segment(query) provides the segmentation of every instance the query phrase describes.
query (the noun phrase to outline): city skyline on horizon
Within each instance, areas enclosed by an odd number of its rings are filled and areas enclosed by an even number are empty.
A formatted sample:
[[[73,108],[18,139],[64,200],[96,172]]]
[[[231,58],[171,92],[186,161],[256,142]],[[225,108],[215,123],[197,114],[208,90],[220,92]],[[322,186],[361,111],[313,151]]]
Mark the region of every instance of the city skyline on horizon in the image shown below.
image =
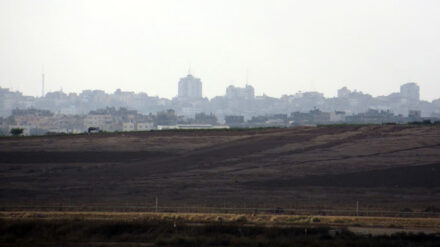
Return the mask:
[[[300,93],[315,92],[323,94],[325,98],[333,98],[338,97],[337,92],[339,90],[345,88],[353,92],[359,92],[373,97],[388,96],[394,93],[398,93],[401,86],[410,83],[415,83],[419,87],[421,92],[422,86],[417,82],[413,81],[409,81],[401,84],[396,90],[384,95],[374,95],[368,92],[367,92],[346,86],[345,85],[339,88],[335,91],[334,95],[330,96],[326,95],[325,93],[318,90],[304,91],[300,90],[296,92],[288,93],[278,96],[280,97],[269,95],[263,92],[260,94],[255,93],[255,96],[266,96],[276,98],[280,98],[284,96],[288,96],[295,95]],[[85,91],[93,91],[97,90],[99,91],[103,91],[107,94],[112,94],[119,90],[123,92],[130,92],[138,94],[140,93],[144,93],[151,97],[157,97],[171,100],[178,97],[178,91],[174,96],[170,97],[164,97],[160,95],[152,95],[147,92],[149,91],[123,90],[122,88],[118,88],[112,91],[107,91],[103,89],[97,88],[92,88],[84,89],[78,92],[70,92],[64,91],[62,88],[58,90],[48,91],[44,94],[58,92],[62,92],[68,95],[69,93],[79,94]],[[188,76],[192,76],[197,79],[200,79],[202,84],[202,98],[206,98],[210,100],[216,97],[221,96],[225,96],[228,87],[232,86],[238,88],[244,88],[250,85],[253,89],[257,89],[251,83],[247,82],[243,85],[231,84],[224,88],[224,93],[216,95],[209,97],[205,96],[203,92],[204,84],[203,80],[192,73],[189,69],[185,77],[180,77],[176,84],[176,89],[178,89],[178,84],[180,80]],[[19,92],[26,96],[31,96],[37,98],[41,97],[41,95],[29,95],[25,94],[25,92],[11,88],[2,87],[0,83],[0,88],[4,88],[14,92]],[[42,82],[39,84],[43,83],[41,90],[45,90],[46,85],[45,77],[46,79],[46,74],[43,73],[41,77],[42,77]],[[420,92],[420,101],[426,101],[431,102],[434,100],[440,99],[440,95],[437,97],[435,97],[431,100],[424,99]]]
[[[282,0],[274,2],[249,0],[231,1],[212,1],[188,0],[184,4],[176,0],[152,1],[88,0],[56,0],[24,1],[2,0],[0,6],[0,86],[21,91],[27,95],[40,96],[42,64],[46,75],[46,91],[79,92],[87,88],[100,89],[110,93],[119,88],[125,91],[146,92],[150,95],[171,98],[177,94],[176,81],[191,67],[194,75],[202,79],[204,86],[203,95],[209,98],[222,94],[228,85],[243,86],[248,82],[254,86],[256,95],[266,94],[273,97],[304,91],[320,91],[327,97],[334,97],[338,88],[345,86],[376,96],[386,95],[397,90],[401,84],[411,81],[417,82],[422,89],[420,93],[423,100],[437,99],[440,88],[440,71],[437,67],[440,62],[440,28],[438,30],[440,2],[431,0],[415,1],[408,0],[355,2],[347,0],[323,1],[308,1]]]

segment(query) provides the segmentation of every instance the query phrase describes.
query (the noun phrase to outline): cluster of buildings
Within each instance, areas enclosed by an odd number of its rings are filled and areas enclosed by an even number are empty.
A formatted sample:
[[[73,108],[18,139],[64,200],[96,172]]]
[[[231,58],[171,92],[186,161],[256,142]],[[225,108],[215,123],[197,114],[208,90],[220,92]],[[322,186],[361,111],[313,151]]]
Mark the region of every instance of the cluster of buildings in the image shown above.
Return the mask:
[[[263,95],[257,96],[252,86],[239,87],[231,86],[227,87],[224,95],[208,99],[202,95],[202,80],[190,74],[178,80],[178,95],[170,99],[149,96],[145,93],[136,93],[117,90],[110,95],[101,90],[86,90],[80,93],[49,92],[42,97],[25,96],[19,92],[13,92],[8,89],[0,88],[0,133],[12,128],[21,127],[26,130],[26,134],[38,134],[48,132],[58,132],[75,133],[87,131],[91,127],[106,131],[141,131],[154,129],[185,128],[223,128],[229,126],[250,127],[306,125],[333,123],[383,123],[387,122],[400,123],[428,119],[438,119],[440,115],[440,99],[429,102],[420,99],[419,86],[413,82],[402,85],[399,92],[377,97],[344,87],[338,90],[337,97],[325,98],[323,94],[318,92],[301,92],[276,98]]]
[[[104,131],[109,132],[121,131],[125,132],[130,131],[142,131],[172,129],[200,129],[229,128],[229,126],[220,124],[214,114],[197,113],[194,118],[187,118],[181,115],[177,115],[175,111],[170,109],[146,115],[140,113],[135,110],[129,110],[126,108],[120,108],[109,107],[92,111],[87,114],[79,115],[75,115],[55,114],[50,111],[32,108],[26,109],[14,109],[9,117],[6,118],[0,117],[0,135],[8,135],[12,129],[23,129],[23,135],[39,135],[61,133],[73,133],[96,132]]]
[[[16,129],[14,128],[22,129],[24,135],[41,135],[49,132],[64,133],[82,133],[83,117],[78,115],[71,115],[55,114],[47,110],[43,110],[32,108],[28,109],[14,109],[9,117],[6,118],[0,117],[0,135],[5,135],[9,133],[11,129]]]
[[[348,115],[343,111],[325,112],[316,108],[306,112],[301,112],[297,111],[289,114],[272,114],[259,116],[255,116],[246,121],[243,116],[239,115],[230,116],[226,116],[225,121],[228,126],[233,127],[280,127],[303,126],[311,126],[331,124],[394,124],[417,123],[426,122],[439,124],[440,120],[440,117],[422,117],[420,111],[410,111],[409,116],[397,115],[389,111],[370,109],[366,112]]]
[[[142,131],[176,129],[214,129],[237,128],[276,127],[307,126],[312,126],[330,124],[390,124],[418,122],[440,123],[440,118],[431,117],[427,118],[421,116],[421,112],[417,110],[411,110],[407,116],[397,115],[389,111],[371,109],[362,113],[348,115],[343,111],[325,112],[316,108],[306,112],[293,112],[289,114],[280,113],[260,115],[247,119],[242,115],[225,115],[223,121],[219,121],[215,114],[197,113],[194,118],[189,118],[182,115],[177,115],[175,111],[171,109],[146,115],[124,108],[107,107],[90,112],[84,115],[71,115],[55,114],[47,110],[41,110],[32,108],[22,110],[14,109],[12,115],[7,118],[0,118],[0,135],[6,135],[14,128],[24,129],[23,135],[40,135],[52,133],[78,133],[106,131],[110,132],[119,131]]]

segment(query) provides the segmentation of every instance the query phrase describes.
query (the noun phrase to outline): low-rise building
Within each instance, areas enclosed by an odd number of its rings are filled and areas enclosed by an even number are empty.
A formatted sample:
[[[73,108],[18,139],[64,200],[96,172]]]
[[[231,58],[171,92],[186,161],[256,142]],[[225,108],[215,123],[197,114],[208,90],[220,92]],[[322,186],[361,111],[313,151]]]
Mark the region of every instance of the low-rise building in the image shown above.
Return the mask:
[[[345,111],[335,111],[330,113],[330,122],[344,122],[345,120],[346,115]]]
[[[240,115],[229,115],[225,116],[225,123],[228,125],[240,125],[244,123],[244,116]]]
[[[154,128],[154,124],[151,122],[144,122],[142,123],[136,123],[136,130],[141,131],[145,131],[152,130]]]
[[[421,112],[420,110],[409,110],[408,114],[408,118],[412,121],[417,121],[422,119]]]
[[[107,131],[112,130],[113,120],[112,115],[108,114],[90,114],[86,116],[84,120],[84,126],[85,128],[94,127],[98,127],[99,129]]]
[[[293,125],[309,125],[322,124],[326,124],[330,122],[330,113],[328,112],[323,112],[318,109],[315,108],[307,113],[299,112],[295,112],[291,113],[291,117]]]
[[[177,129],[227,129],[230,127],[226,125],[220,125],[202,124],[177,124],[175,125],[158,125],[157,128],[158,130]]]
[[[355,115],[349,116],[346,117],[346,122],[351,123],[373,124],[393,123],[397,122],[401,122],[401,117],[394,115],[395,114],[388,110],[387,111],[381,110],[381,111],[374,109],[369,109],[367,112],[361,113]]]
[[[136,127],[135,123],[131,122],[123,122],[122,125],[122,131],[127,132],[131,131],[135,131],[136,129]]]

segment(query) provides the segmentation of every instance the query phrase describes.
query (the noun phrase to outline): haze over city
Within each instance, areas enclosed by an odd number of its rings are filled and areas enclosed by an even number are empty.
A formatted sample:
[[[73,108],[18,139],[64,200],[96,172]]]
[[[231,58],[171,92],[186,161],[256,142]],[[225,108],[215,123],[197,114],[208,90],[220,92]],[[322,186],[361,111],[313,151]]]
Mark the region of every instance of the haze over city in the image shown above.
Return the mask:
[[[0,0],[0,246],[175,246],[258,247],[311,246],[440,246],[440,0],[184,0]]]
[[[41,96],[41,76],[43,69],[46,76],[46,91],[80,92],[86,89],[102,89],[109,93],[113,92],[118,88],[129,91],[145,92],[149,95],[171,98],[177,95],[176,81],[187,74],[188,69],[203,81],[203,96],[211,98],[217,95],[223,95],[227,86],[232,85],[243,87],[247,82],[255,88],[256,95],[265,94],[276,97],[301,91],[319,91],[330,97],[336,96],[337,89],[344,86],[377,96],[395,92],[404,82],[415,81],[421,87],[420,98],[428,101],[439,98],[440,31],[438,30],[440,2],[433,1],[211,1],[146,1],[18,1],[2,0],[0,6],[0,87],[22,91],[26,95]]]

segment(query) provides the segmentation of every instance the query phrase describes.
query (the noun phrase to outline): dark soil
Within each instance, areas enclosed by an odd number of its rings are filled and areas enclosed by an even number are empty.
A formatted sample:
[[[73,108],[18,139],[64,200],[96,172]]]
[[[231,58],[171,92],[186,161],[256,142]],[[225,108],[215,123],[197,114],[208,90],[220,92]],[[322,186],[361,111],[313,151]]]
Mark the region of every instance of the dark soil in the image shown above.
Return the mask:
[[[304,208],[352,208],[356,201],[367,202],[369,208],[400,211],[402,207],[418,211],[431,206],[440,207],[440,181],[439,177],[440,151],[440,127],[388,126],[342,125],[344,126],[300,127],[281,129],[143,132],[85,135],[0,138],[0,205],[30,205],[36,207],[46,205],[113,206],[133,205],[154,206],[156,197],[160,198],[160,206],[185,206]]]
[[[312,186],[335,187],[363,187],[367,188],[374,187],[409,188],[414,187],[425,187],[427,188],[440,187],[440,164],[433,164],[431,165],[412,166],[406,167],[392,168],[377,170],[326,176],[309,176],[293,179],[278,179],[247,184],[250,186],[259,186],[263,187],[268,186],[291,187],[300,186]]]

